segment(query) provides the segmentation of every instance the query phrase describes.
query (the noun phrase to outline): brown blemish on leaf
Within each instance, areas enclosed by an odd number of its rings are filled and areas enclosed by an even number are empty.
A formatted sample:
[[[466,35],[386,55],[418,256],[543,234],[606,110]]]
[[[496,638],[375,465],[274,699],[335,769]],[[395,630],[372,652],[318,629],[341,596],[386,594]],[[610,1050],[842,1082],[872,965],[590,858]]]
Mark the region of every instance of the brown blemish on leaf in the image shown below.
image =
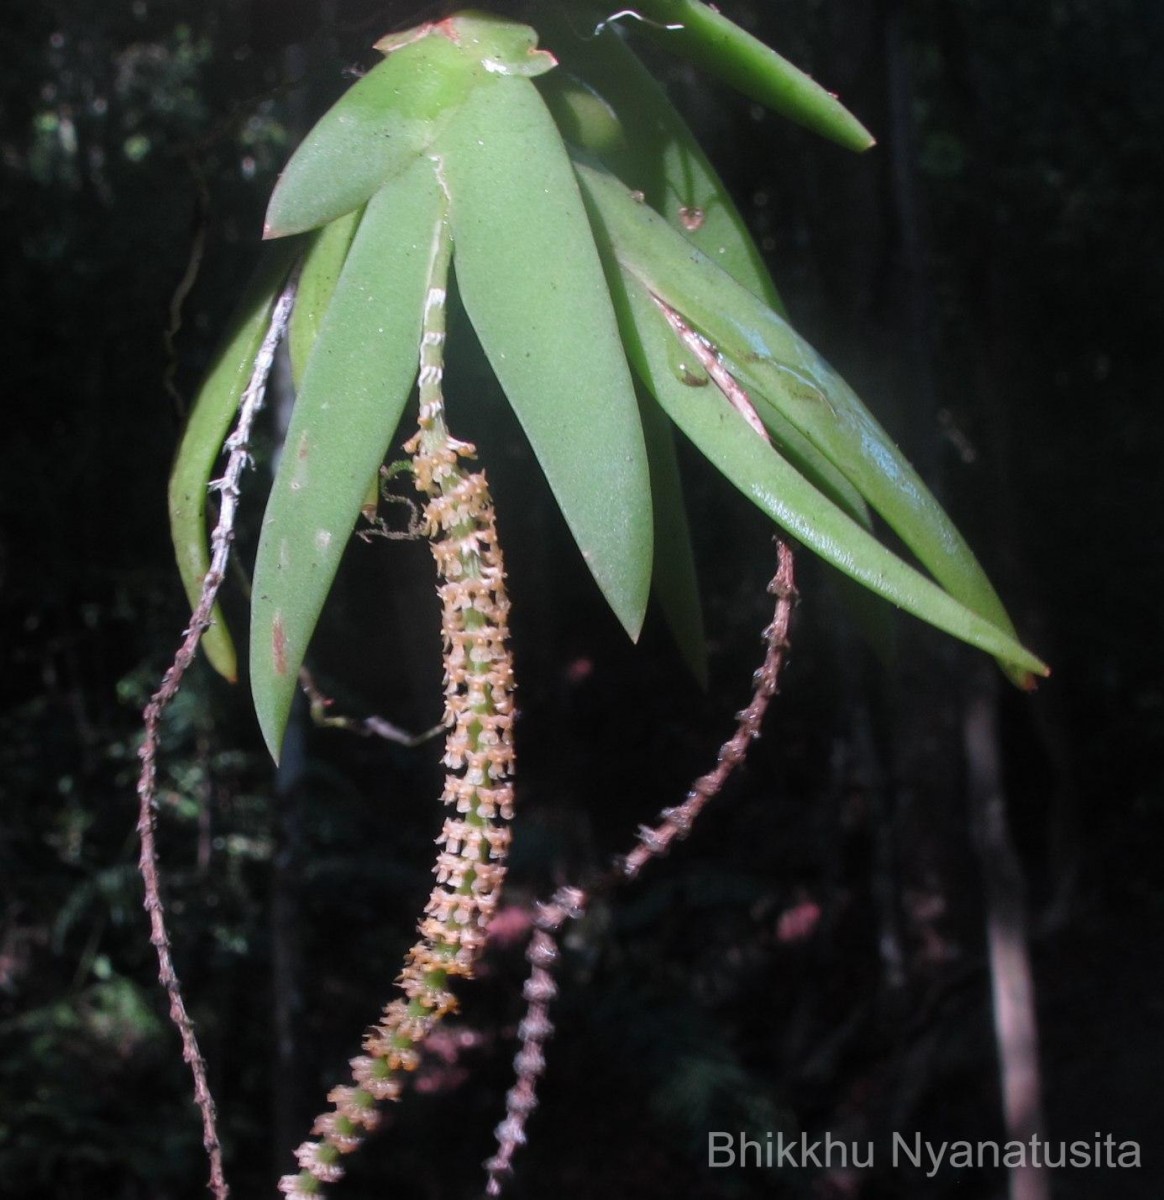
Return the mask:
[[[394,51],[428,36],[438,26],[431,22],[427,22],[403,33],[386,35],[374,44],[374,48],[387,57]]]
[[[274,659],[274,666],[276,674],[282,676],[287,675],[287,642],[283,620],[281,613],[276,613],[273,621],[272,640],[272,647]]]
[[[679,220],[688,232],[696,232],[703,226],[706,216],[704,208],[693,206],[684,206],[679,209]]]
[[[310,433],[304,432],[300,437],[295,450],[296,459],[295,468],[288,488],[293,492],[298,492],[304,487],[308,477],[308,461],[310,454]]]
[[[432,26],[433,30],[446,38],[453,43],[457,45],[461,45],[461,40],[459,24],[455,17],[448,17],[436,23]]]

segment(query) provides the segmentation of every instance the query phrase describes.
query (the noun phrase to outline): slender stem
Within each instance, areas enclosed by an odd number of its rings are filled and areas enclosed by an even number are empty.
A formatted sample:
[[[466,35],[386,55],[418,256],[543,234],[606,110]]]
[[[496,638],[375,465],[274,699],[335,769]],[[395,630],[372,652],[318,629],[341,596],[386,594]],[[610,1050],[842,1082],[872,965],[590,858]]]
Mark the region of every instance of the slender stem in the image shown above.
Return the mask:
[[[160,981],[168,996],[170,1017],[181,1038],[184,1059],[189,1065],[194,1080],[194,1098],[202,1116],[203,1142],[210,1164],[209,1188],[217,1200],[228,1200],[229,1188],[225,1180],[215,1107],[207,1079],[206,1067],[174,966],[161,896],[159,866],[155,836],[155,818],[157,803],[157,755],[163,714],[179,690],[201,638],[211,622],[211,614],[227,568],[234,531],[242,473],[249,460],[249,442],[254,420],[262,405],[275,351],[288,323],[297,285],[297,273],[288,281],[277,302],[240,405],[238,422],[225,444],[229,459],[222,479],[211,485],[222,493],[219,518],[211,538],[211,564],[203,580],[199,601],[172,663],[143,712],[144,735],[139,754],[141,769],[138,782],[139,811],[137,830],[140,840],[139,870],[144,884],[144,906],[150,921],[152,942],[157,954]]]
[[[418,747],[442,733],[445,725],[439,724],[419,734],[410,733],[384,718],[374,714],[362,718],[331,714],[332,701],[317,685],[309,669],[305,666],[300,668],[299,677],[300,688],[308,699],[312,722],[318,727],[340,729],[367,737],[376,737],[410,749]]]

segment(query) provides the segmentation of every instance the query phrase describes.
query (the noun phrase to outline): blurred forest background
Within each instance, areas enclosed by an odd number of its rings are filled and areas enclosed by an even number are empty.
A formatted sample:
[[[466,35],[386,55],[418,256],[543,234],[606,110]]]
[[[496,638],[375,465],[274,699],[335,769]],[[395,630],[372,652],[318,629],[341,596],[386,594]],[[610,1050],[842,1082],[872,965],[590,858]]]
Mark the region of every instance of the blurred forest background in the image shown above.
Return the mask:
[[[1057,1173],[1055,1197],[1159,1197],[1164,1185],[1158,1082],[1164,1072],[1164,889],[1157,864],[1164,791],[1162,367],[1164,7],[1153,0],[723,0],[723,9],[834,89],[880,139],[862,158],[820,142],[668,60],[651,58],[739,198],[798,325],[847,376],[942,496],[1053,676],[1033,697],[1012,694],[973,653],[904,620],[888,666],[863,646],[830,576],[802,554],[794,655],[754,756],[690,841],[571,932],[543,1097],[510,1196],[1001,1197],[1001,1172],[877,1167],[868,1173],[706,1169],[707,1130],[813,1132],[862,1141],[902,1129],[934,1140],[1003,1138],[985,925],[992,883],[1026,888],[1048,1138],[1139,1140],[1141,1170]],[[183,411],[256,257],[264,201],[288,152],[388,29],[428,13],[358,0],[6,0],[0,18],[0,460],[0,1188],[8,1197],[178,1200],[203,1195],[206,1172],[186,1071],[158,989],[136,873],[135,786],[140,709],[174,652],[187,614],[168,545],[164,486]],[[297,723],[296,750],[278,776],[263,752],[245,695],[199,667],[167,720],[160,825],[177,963],[211,1066],[236,1197],[267,1195],[390,989],[429,885],[439,749],[411,751]],[[456,409],[493,477],[511,579],[522,710],[514,908],[600,864],[707,766],[758,666],[773,554],[764,520],[692,456],[685,459],[712,652],[706,692],[686,676],[656,615],[634,649],[602,607],[461,322],[454,372],[481,385]],[[502,939],[404,1104],[356,1161],[336,1197],[476,1196],[508,1081],[523,964],[520,944]],[[426,729],[440,713],[437,611],[425,546],[354,543],[315,654],[317,677],[344,710]],[[985,842],[965,744],[975,729],[1000,751],[1011,837]],[[271,425],[244,520],[253,535],[275,432]],[[176,288],[192,282],[169,350]]]

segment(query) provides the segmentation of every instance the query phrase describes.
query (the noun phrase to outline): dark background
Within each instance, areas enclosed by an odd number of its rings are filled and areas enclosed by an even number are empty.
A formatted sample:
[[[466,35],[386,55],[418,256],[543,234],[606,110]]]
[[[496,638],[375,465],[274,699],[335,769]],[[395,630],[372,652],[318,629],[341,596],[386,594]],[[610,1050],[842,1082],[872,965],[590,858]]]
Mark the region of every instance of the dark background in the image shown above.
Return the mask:
[[[1164,895],[1157,866],[1162,797],[1161,211],[1164,9],[1152,0],[809,0],[723,3],[724,9],[834,89],[880,138],[861,158],[817,141],[665,59],[653,59],[739,198],[799,326],[848,376],[941,495],[1054,676],[1032,697],[1010,692],[972,653],[904,619],[889,666],[865,650],[828,575],[802,554],[793,661],[755,754],[688,844],[570,932],[547,1080],[510,1195],[1001,1197],[1001,1172],[894,1170],[883,1153],[872,1173],[706,1169],[707,1130],[823,1134],[863,1142],[896,1129],[935,1140],[1003,1138],[990,1002],[982,855],[975,852],[962,737],[974,702],[992,714],[1030,923],[1048,1137],[1140,1141],[1142,1169],[1057,1174],[1055,1196],[1158,1197],[1164,1182],[1157,1086],[1164,1068]],[[7,0],[0,23],[0,663],[0,1180],[11,1197],[185,1198],[204,1194],[198,1123],[146,936],[133,835],[139,711],[172,655],[186,615],[167,541],[164,485],[183,410],[254,260],[265,197],[294,142],[413,5],[223,0]],[[405,750],[301,726],[302,769],[275,779],[240,690],[198,668],[166,721],[160,823],[177,963],[210,1061],[236,1197],[267,1194],[384,1000],[428,888],[439,750]],[[453,416],[478,441],[494,482],[510,570],[521,695],[519,804],[510,898],[517,907],[600,864],[710,763],[757,666],[773,557],[765,522],[691,454],[684,456],[712,652],[706,693],[687,677],[656,614],[633,649],[604,610],[461,321]],[[508,1079],[522,968],[520,944],[500,944],[391,1127],[356,1157],[338,1196],[476,1196]],[[343,708],[422,729],[439,716],[439,654],[430,562],[423,544],[354,545],[316,649],[319,676]],[[171,304],[200,238],[206,245],[170,352]],[[256,494],[243,520],[253,534],[262,506]]]

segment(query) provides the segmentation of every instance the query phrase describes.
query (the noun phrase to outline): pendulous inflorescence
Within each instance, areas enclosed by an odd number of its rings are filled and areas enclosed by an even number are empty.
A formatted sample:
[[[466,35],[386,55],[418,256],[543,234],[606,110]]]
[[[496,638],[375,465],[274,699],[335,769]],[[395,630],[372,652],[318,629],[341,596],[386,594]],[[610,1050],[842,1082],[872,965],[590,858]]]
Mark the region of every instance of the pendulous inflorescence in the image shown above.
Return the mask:
[[[458,1005],[449,985],[454,978],[471,976],[483,946],[504,877],[513,805],[513,668],[508,643],[508,602],[492,502],[484,474],[463,465],[476,456],[473,445],[452,438],[446,424],[442,388],[445,329],[445,290],[450,250],[443,226],[434,243],[420,354],[418,431],[407,444],[415,485],[424,496],[423,526],[436,562],[442,611],[446,737],[443,761],[447,771],[442,799],[449,811],[437,841],[436,882],[419,925],[419,939],[410,951],[398,982],[403,995],[390,1002],[363,1042],[364,1053],[351,1060],[353,1083],[334,1088],[327,1098],[334,1107],[316,1119],[310,1138],[296,1152],[300,1172],[281,1179],[279,1189],[291,1198],[313,1196],[344,1173],[341,1161],[379,1122],[378,1102],[399,1098],[406,1075],[419,1064],[421,1044],[439,1020]]]

